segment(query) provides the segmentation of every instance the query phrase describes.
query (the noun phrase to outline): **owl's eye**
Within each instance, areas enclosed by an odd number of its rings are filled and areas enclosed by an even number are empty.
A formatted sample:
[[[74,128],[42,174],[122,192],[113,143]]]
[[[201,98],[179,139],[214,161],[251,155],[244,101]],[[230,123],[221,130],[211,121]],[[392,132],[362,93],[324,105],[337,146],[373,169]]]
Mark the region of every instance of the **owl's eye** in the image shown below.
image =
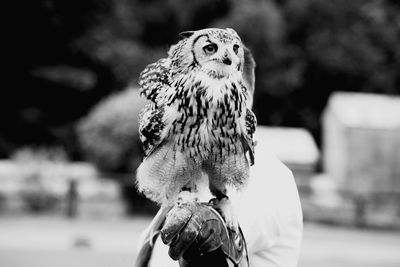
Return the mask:
[[[233,44],[233,50],[235,54],[238,54],[239,50],[239,45],[235,44],[234,46]]]
[[[209,44],[203,47],[204,52],[208,55],[213,55],[211,54],[217,53],[215,52],[219,49],[218,48],[216,44]]]

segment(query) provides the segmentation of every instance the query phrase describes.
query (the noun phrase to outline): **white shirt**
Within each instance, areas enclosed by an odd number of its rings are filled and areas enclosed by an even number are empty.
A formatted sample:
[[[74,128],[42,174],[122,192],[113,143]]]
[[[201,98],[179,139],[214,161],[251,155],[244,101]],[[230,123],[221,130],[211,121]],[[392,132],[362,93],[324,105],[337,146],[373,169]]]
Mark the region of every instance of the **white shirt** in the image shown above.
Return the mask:
[[[247,243],[250,265],[252,267],[293,267],[297,266],[301,245],[303,226],[302,212],[298,193],[292,172],[280,161],[272,154],[268,148],[262,147],[259,143],[256,147],[256,164],[250,168],[250,177],[248,185],[244,191],[233,196],[229,195],[231,200]],[[179,266],[177,262],[170,259],[168,255],[168,247],[158,239],[155,245],[149,266],[154,267],[160,267]]]

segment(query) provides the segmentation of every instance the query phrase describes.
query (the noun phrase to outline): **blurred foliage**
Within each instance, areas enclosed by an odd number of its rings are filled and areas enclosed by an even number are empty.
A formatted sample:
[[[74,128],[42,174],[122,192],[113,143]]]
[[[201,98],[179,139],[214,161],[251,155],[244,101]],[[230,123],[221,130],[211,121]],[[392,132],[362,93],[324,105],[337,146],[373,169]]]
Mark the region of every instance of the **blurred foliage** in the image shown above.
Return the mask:
[[[80,144],[88,159],[94,162],[103,171],[117,171],[132,172],[141,160],[141,146],[138,135],[138,127],[139,111],[143,108],[145,103],[144,99],[139,98],[138,90],[133,89],[129,89],[122,92],[112,95],[98,104],[89,115],[80,121],[77,128]]]
[[[335,90],[372,92],[390,94],[400,94],[400,3],[394,0],[333,0],[329,1],[311,0],[195,0],[191,1],[175,0],[101,0],[71,1],[39,0],[14,3],[12,9],[14,15],[10,22],[12,28],[10,36],[9,59],[5,62],[9,74],[4,82],[6,86],[0,91],[0,119],[5,127],[0,127],[0,157],[9,156],[16,148],[29,144],[50,144],[64,147],[71,159],[82,159],[82,154],[78,144],[82,145],[87,155],[105,169],[125,171],[137,163],[128,163],[133,154],[137,153],[137,114],[140,100],[135,99],[133,93],[123,92],[119,96],[114,92],[123,90],[130,84],[136,84],[139,72],[148,64],[165,55],[169,46],[177,41],[179,32],[207,27],[231,27],[237,30],[244,41],[252,50],[257,63],[255,109],[260,124],[304,127],[312,131],[318,143],[320,139],[320,115],[330,94]]]

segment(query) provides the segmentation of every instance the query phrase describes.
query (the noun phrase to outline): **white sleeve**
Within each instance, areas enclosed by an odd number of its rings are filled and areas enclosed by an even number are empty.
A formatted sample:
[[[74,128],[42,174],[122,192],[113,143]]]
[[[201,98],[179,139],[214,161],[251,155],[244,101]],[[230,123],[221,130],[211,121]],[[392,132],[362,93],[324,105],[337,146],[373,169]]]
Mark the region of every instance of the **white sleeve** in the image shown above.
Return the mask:
[[[302,213],[299,196],[292,172],[273,155],[268,153],[263,152],[262,158],[258,157],[256,163],[251,169],[249,184],[245,191],[234,199],[234,206],[242,229],[246,238],[249,254],[250,266],[255,267],[293,267],[297,266],[301,243],[303,226],[303,222]]]

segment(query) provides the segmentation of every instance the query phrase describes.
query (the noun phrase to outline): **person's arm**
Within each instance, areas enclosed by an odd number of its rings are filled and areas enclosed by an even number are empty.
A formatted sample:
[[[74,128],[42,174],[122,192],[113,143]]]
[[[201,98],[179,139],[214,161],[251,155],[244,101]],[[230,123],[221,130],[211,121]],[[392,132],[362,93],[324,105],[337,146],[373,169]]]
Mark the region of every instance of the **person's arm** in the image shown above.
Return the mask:
[[[301,244],[303,228],[303,222],[301,206],[297,188],[292,172],[272,154],[266,151],[257,150],[258,160],[253,168],[251,168],[251,174],[248,186],[245,192],[234,199],[234,205],[247,242],[249,252],[250,266],[278,267],[277,266],[293,267],[297,265]]]

